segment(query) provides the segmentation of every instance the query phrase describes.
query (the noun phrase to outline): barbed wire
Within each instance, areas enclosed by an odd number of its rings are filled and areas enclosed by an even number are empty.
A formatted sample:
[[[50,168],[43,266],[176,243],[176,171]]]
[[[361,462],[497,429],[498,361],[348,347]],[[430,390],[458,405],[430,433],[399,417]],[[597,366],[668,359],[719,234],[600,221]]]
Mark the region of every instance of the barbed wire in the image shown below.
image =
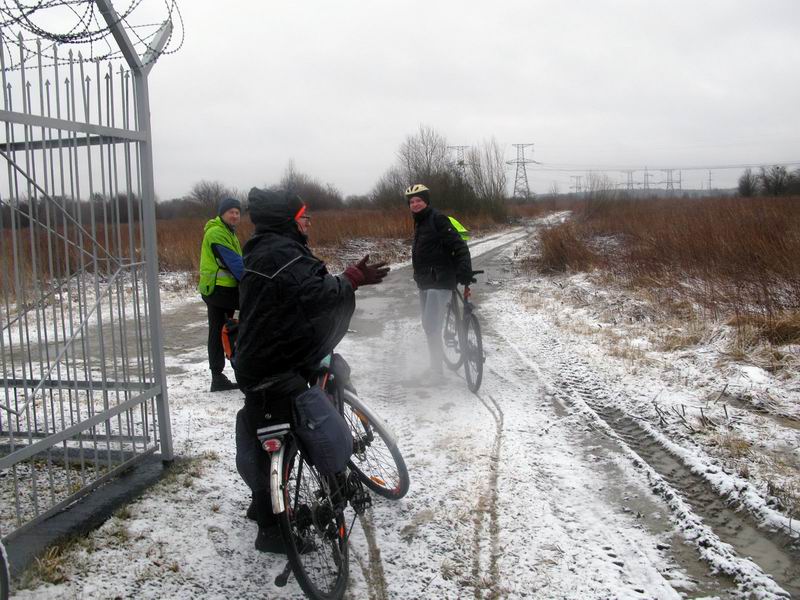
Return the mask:
[[[77,59],[94,62],[120,59],[123,55],[121,50],[113,40],[109,40],[111,30],[93,0],[42,0],[26,3],[19,0],[0,0],[0,43],[6,58],[5,70],[10,71],[16,70],[41,53],[42,57],[49,62],[43,66],[66,63]],[[135,23],[135,10],[142,5],[143,0],[130,0],[125,9],[118,13],[118,23],[122,23],[139,55],[143,55],[152,48],[151,44],[166,20],[172,22],[172,30],[161,51],[150,56],[149,63],[161,56],[175,53],[183,46],[185,34],[183,21],[177,0],[163,0],[166,14],[163,20],[153,23]],[[57,29],[43,23],[48,17],[52,20],[52,15],[60,9],[59,23],[64,22],[64,26]],[[63,45],[74,51],[72,57],[68,58],[56,50]],[[52,42],[40,49],[41,41]]]

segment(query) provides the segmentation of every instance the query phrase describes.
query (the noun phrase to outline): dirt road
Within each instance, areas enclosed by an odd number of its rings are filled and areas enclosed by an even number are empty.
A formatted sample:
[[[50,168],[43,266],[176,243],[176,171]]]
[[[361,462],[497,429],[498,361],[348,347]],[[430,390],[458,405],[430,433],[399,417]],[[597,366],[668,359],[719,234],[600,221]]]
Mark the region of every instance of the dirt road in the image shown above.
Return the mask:
[[[428,357],[419,321],[417,293],[408,267],[395,269],[382,286],[358,290],[357,313],[339,350],[351,364],[356,388],[394,430],[409,467],[412,489],[399,503],[375,498],[372,510],[358,522],[351,538],[350,599],[488,598],[674,598],[698,596],[780,598],[799,591],[795,556],[778,537],[756,528],[745,514],[730,511],[708,486],[666,450],[645,424],[614,408],[613,385],[590,368],[543,315],[523,308],[509,289],[518,276],[513,258],[532,233],[520,228],[471,244],[475,267],[487,271],[474,288],[487,356],[484,382],[479,394],[470,394],[461,374],[448,373],[445,385],[429,386],[418,383]],[[88,545],[70,550],[68,581],[20,592],[17,597],[227,598],[232,597],[303,598],[294,580],[281,590],[271,584],[284,561],[254,551],[255,525],[244,518],[249,496],[234,467],[233,423],[242,398],[238,392],[207,394],[204,305],[194,299],[165,315],[167,365],[175,447],[187,465],[92,535]]]

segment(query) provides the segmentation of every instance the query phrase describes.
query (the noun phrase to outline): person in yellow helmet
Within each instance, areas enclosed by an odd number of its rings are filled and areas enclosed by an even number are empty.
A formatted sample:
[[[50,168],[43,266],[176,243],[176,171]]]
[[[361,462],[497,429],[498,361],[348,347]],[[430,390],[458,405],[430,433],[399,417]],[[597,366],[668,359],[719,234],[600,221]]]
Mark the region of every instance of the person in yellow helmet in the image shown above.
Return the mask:
[[[434,380],[442,378],[442,328],[447,305],[457,284],[466,284],[472,281],[471,257],[467,244],[447,217],[430,206],[430,191],[424,184],[414,184],[406,189],[404,193],[414,220],[414,233],[412,245],[412,262],[415,280],[419,290],[422,315],[422,324],[426,335],[430,358],[430,370],[427,376]]]
[[[201,245],[200,274],[198,290],[207,307],[209,329],[207,342],[209,366],[211,373],[211,392],[223,391],[238,388],[237,384],[229,380],[223,372],[225,365],[225,357],[221,334],[227,319],[232,318],[239,305],[238,285],[244,273],[241,247],[235,232],[241,216],[241,203],[236,198],[225,198],[220,203],[217,217],[208,221],[205,226],[203,240]]]

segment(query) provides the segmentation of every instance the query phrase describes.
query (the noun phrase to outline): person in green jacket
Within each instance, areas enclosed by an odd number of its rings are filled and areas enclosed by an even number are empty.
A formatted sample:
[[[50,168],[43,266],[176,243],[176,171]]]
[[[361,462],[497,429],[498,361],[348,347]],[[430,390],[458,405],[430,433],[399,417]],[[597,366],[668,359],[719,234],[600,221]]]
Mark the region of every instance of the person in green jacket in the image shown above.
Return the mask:
[[[244,273],[241,246],[234,232],[241,218],[241,202],[233,198],[225,198],[220,203],[217,217],[208,221],[205,226],[200,259],[200,275],[198,290],[207,307],[209,329],[208,338],[208,358],[212,377],[210,391],[213,392],[238,388],[223,372],[225,365],[225,356],[221,336],[223,326],[239,307],[238,284]]]

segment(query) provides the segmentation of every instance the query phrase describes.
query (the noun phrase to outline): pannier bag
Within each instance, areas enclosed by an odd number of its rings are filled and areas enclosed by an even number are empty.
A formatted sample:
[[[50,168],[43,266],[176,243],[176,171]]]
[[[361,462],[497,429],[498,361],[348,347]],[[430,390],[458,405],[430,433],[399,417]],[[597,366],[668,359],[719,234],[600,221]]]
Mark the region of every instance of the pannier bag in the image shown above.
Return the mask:
[[[333,475],[344,470],[353,450],[353,439],[349,427],[343,417],[338,413],[325,392],[317,386],[313,386],[296,397],[294,401],[295,423],[295,433],[300,440],[312,464],[324,475]]]

